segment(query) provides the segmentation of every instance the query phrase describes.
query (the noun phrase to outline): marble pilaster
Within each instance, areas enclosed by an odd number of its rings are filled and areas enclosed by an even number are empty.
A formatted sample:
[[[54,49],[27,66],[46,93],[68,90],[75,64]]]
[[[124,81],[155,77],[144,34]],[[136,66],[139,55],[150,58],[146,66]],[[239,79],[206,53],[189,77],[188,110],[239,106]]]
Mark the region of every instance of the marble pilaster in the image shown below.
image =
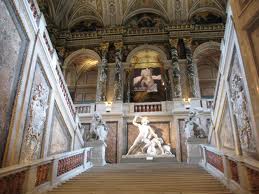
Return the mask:
[[[102,102],[107,100],[107,79],[108,73],[107,75],[108,69],[108,65],[107,56],[109,45],[109,43],[107,42],[105,43],[101,43],[100,46],[102,57],[102,61],[98,68],[98,78],[99,78],[97,82],[97,86],[96,99],[97,102]]]
[[[175,98],[178,98],[182,96],[182,93],[180,79],[181,79],[180,75],[180,71],[178,59],[178,53],[177,49],[178,39],[176,38],[172,38],[174,39],[169,39],[169,40],[171,47],[172,66],[172,70],[173,78],[172,77],[173,84],[173,92],[172,96]]]

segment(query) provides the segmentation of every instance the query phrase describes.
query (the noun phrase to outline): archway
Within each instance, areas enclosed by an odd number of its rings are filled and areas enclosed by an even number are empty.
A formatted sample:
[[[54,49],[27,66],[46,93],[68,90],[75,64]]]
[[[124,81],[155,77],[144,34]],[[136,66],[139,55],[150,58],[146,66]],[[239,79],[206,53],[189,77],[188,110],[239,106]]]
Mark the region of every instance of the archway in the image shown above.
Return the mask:
[[[134,49],[128,56],[126,62],[130,64],[130,68],[126,70],[125,82],[127,85],[126,89],[125,94],[126,101],[133,102],[153,102],[164,101],[168,100],[168,90],[170,89],[169,85],[168,72],[165,68],[164,62],[166,61],[166,56],[164,52],[160,49],[154,46],[147,45],[143,45]]]
[[[74,52],[65,59],[64,66],[63,66],[66,82],[67,82],[70,93],[74,102],[75,103],[79,103],[94,102],[96,98],[97,77],[98,73],[97,66],[100,62],[101,60],[98,54],[95,52],[91,50],[87,49],[81,49],[79,50]]]
[[[207,42],[198,46],[194,52],[194,53],[193,57],[196,62],[198,71],[200,91],[202,99],[203,98],[213,98],[215,90],[217,77],[218,73],[218,68],[220,57],[220,43],[214,42]]]

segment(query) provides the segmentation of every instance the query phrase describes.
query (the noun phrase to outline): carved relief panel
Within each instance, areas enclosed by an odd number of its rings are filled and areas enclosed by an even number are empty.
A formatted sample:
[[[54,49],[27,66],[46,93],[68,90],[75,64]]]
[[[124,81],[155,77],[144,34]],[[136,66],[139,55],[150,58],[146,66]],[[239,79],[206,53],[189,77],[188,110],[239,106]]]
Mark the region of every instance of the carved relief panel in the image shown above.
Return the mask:
[[[27,114],[24,133],[22,149],[20,160],[23,162],[28,162],[40,158],[42,144],[43,134],[44,136],[48,108],[49,104],[49,96],[51,88],[45,76],[44,70],[42,68],[40,63],[37,63],[36,66],[33,83],[32,85],[30,101]]]
[[[237,127],[242,151],[249,152],[255,152],[256,150],[255,138],[253,130],[251,126],[251,122],[249,109],[249,105],[247,99],[247,95],[245,89],[245,81],[240,69],[240,63],[236,51],[234,51],[232,62],[232,66],[230,71],[229,80],[229,85],[230,91],[231,101],[233,112],[235,118],[235,122]]]

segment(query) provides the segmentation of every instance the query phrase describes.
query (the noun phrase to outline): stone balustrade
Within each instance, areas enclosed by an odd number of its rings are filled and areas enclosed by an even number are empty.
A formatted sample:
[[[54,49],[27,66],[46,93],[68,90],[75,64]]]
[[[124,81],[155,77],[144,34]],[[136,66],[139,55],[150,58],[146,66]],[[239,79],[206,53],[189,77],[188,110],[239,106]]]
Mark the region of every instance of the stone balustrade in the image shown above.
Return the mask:
[[[33,16],[37,24],[39,23],[41,12],[40,14],[40,10],[36,1],[37,0],[27,0],[27,4],[28,3]]]
[[[74,119],[75,119],[76,113],[76,111],[71,97],[66,83],[64,79],[63,73],[62,73],[59,65],[57,65],[56,68],[56,72],[58,76],[58,82],[61,89],[64,97],[66,101],[67,106],[68,106],[71,113]]]
[[[162,112],[162,104],[158,103],[160,104],[134,104],[134,112]]]
[[[5,168],[0,169],[0,194],[13,194],[34,193],[43,192],[50,189],[64,181],[69,179],[92,167],[92,163],[90,162],[91,156],[91,152],[92,148],[88,147],[83,149],[78,150],[53,156],[43,159],[35,161],[29,164],[23,165],[17,165]]]
[[[201,150],[203,157],[202,162],[201,160],[200,165],[216,177],[232,190],[237,193],[250,193],[255,194],[259,192],[259,167],[258,162],[254,159],[243,156],[238,156],[231,152],[227,151],[220,151],[216,148],[211,146],[202,144],[201,146]]]
[[[76,104],[75,107],[77,113],[80,114],[88,113],[92,113],[94,112],[94,108],[95,104]]]
[[[54,49],[51,43],[48,32],[46,30],[43,34],[43,37],[48,50],[49,54],[52,56],[54,52]]]
[[[201,107],[207,109],[212,109],[213,107],[213,99],[202,99],[201,102]]]
[[[152,114],[153,113],[158,113],[171,114],[171,112],[184,112],[189,111],[190,108],[195,107],[199,107],[205,112],[209,114],[213,104],[213,100],[211,99],[191,99],[190,103],[188,105],[189,108],[187,109],[186,103],[181,99],[180,98],[173,101],[152,102],[134,103],[113,103],[111,106],[111,112],[108,114],[112,114],[112,113],[116,114],[124,112],[126,114],[130,114],[138,112],[144,112]],[[87,104],[75,104],[75,109],[77,113],[78,114],[82,116],[84,115],[82,114],[91,114],[95,112],[96,111],[101,113],[105,113],[106,111],[106,107],[105,103],[91,103]]]

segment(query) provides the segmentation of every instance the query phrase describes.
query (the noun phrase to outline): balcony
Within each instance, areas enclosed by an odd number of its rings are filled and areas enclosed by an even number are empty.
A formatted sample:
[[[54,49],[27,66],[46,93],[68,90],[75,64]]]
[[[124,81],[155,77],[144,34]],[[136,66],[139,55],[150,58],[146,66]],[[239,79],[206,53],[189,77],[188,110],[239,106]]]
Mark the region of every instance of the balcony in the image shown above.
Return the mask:
[[[210,111],[213,105],[213,100],[211,99],[191,99],[190,103],[186,104],[182,99],[176,99],[173,101],[151,102],[135,103],[124,103],[120,102],[120,103],[116,102],[112,104],[111,105],[110,109],[108,109],[106,103],[95,103],[81,104],[77,104],[76,103],[75,108],[79,116],[89,116],[95,112],[96,111],[102,114],[117,115],[123,115],[121,114],[128,115],[133,115],[137,113],[143,113],[147,115],[163,115],[165,114],[170,115],[176,113],[183,112],[187,113],[191,109],[195,108],[200,110],[204,112],[210,113]]]

